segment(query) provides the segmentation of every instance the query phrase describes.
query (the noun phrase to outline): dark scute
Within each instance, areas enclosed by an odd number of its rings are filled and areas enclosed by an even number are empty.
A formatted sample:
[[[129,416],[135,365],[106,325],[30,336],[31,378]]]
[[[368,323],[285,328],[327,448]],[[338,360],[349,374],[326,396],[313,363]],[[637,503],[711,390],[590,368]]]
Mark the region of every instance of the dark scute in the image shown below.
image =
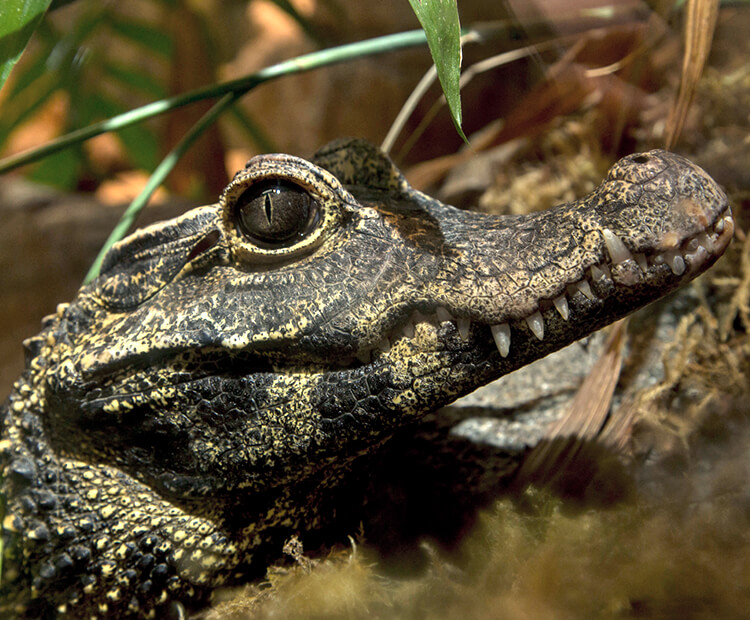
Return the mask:
[[[313,163],[331,172],[345,186],[357,186],[386,191],[397,194],[406,187],[406,181],[387,155],[377,147],[366,140],[354,138],[344,138],[332,142],[318,150],[312,159]]]

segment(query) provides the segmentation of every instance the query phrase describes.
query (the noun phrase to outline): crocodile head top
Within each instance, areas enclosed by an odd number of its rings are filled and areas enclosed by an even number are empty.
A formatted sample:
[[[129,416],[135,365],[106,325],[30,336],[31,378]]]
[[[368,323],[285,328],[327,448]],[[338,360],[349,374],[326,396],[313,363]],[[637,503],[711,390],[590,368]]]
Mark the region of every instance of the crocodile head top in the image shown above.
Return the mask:
[[[42,333],[26,342],[28,365],[3,411],[3,493],[6,499],[6,580],[18,591],[17,610],[147,614],[169,600],[201,602],[215,586],[241,578],[257,550],[277,537],[322,526],[353,461],[378,447],[398,428],[493,379],[557,349],[667,293],[709,267],[728,245],[734,227],[724,194],[704,172],[681,157],[660,151],[627,157],[615,165],[599,188],[581,200],[532,215],[500,217],[456,210],[411,188],[386,156],[365,142],[350,140],[324,147],[311,162],[287,155],[256,156],[237,174],[217,203],[137,232],[110,250],[99,278],[47,319]]]

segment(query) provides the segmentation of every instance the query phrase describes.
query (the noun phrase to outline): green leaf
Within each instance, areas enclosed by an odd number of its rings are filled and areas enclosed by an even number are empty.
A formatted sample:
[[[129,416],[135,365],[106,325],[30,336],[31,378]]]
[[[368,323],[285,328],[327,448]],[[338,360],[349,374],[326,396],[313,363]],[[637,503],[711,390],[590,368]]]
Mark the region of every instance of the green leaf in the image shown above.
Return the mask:
[[[108,76],[117,81],[130,90],[139,92],[157,99],[161,98],[165,96],[165,88],[157,79],[146,73],[141,69],[131,68],[122,64],[109,62],[104,65],[103,69]]]
[[[42,161],[26,176],[32,181],[36,183],[52,186],[65,191],[72,191],[75,187],[77,178],[78,164],[80,157],[76,154],[58,152]]]
[[[461,127],[462,121],[459,79],[460,81],[461,47],[460,42],[461,32],[456,0],[409,0],[410,4],[426,34],[429,47],[446,100],[456,129],[464,141],[468,142]]]
[[[173,45],[171,39],[167,33],[145,22],[132,19],[121,18],[119,17],[109,22],[109,27],[117,34],[167,59],[171,58]]]
[[[115,131],[196,101],[223,96],[230,93],[240,97],[265,82],[351,60],[399,50],[425,44],[426,36],[422,29],[378,37],[310,53],[269,66],[257,72],[229,81],[207,86],[162,100],[155,101],[112,118],[78,129],[36,148],[0,160],[0,173],[34,162],[108,131]]]
[[[11,70],[20,57],[37,25],[46,12],[51,0],[1,0],[0,5],[0,89],[3,86],[9,75]]]

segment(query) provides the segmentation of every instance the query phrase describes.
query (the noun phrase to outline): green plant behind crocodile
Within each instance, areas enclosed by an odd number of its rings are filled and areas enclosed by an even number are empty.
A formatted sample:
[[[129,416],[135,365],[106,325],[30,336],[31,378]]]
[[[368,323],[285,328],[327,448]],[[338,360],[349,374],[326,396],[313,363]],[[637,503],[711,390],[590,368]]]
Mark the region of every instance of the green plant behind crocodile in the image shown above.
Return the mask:
[[[4,607],[20,615],[154,615],[164,604],[202,605],[215,587],[253,578],[290,533],[324,528],[347,500],[354,463],[377,451],[396,429],[495,378],[554,351],[679,286],[711,265],[731,240],[733,225],[724,194],[706,174],[683,158],[660,151],[623,158],[594,192],[579,201],[527,216],[496,217],[457,210],[410,188],[388,159],[365,142],[349,141],[330,144],[310,162],[286,155],[256,156],[233,180],[218,202],[133,234],[110,250],[100,277],[46,320],[41,334],[26,341],[27,368],[3,409],[4,581]]]

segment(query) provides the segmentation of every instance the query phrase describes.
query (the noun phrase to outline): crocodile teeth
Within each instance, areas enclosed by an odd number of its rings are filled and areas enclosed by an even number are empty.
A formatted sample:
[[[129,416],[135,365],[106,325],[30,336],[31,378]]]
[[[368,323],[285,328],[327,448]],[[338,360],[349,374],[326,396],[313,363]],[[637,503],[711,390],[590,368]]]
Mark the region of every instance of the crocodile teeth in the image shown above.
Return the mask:
[[[413,338],[415,334],[415,327],[414,323],[411,319],[403,326],[402,331],[403,335],[409,338]]]
[[[697,242],[692,250],[686,253],[685,257],[690,260],[691,265],[701,265],[705,261],[708,256],[709,252],[700,242]]]
[[[618,264],[632,258],[630,251],[625,246],[621,239],[611,231],[608,229],[602,229],[602,234],[604,238],[606,246],[610,256],[611,260],[614,264]]]
[[[586,280],[582,280],[575,283],[576,288],[587,298],[590,300],[595,300],[596,298],[589,284]]]
[[[454,319],[449,312],[443,307],[436,307],[436,313],[437,319],[441,322],[451,321]]]
[[[679,251],[674,250],[672,251],[668,251],[663,254],[666,262],[670,267],[673,273],[678,276],[683,275],[687,269],[683,258]]]
[[[538,311],[533,314],[529,316],[525,319],[530,329],[539,340],[543,340],[544,336],[544,321],[541,313]]]
[[[645,254],[641,253],[634,254],[634,258],[636,262],[642,271],[646,272],[648,269],[648,265],[647,260]]]
[[[714,226],[714,231],[718,233],[722,233],[724,229],[726,216],[722,218],[718,220],[718,221]]]
[[[605,278],[612,279],[610,268],[606,262],[601,263],[590,267],[591,277],[592,280],[599,280]]]
[[[604,278],[605,275],[603,271],[596,265],[592,265],[590,269],[592,279],[597,280]]]
[[[491,325],[490,327],[492,335],[499,352],[502,357],[507,357],[509,353],[510,343],[510,329],[508,323],[501,323],[503,324]]]
[[[469,334],[471,323],[470,319],[462,318],[458,318],[456,321],[459,334],[462,340],[467,341],[469,337]]]
[[[553,299],[553,303],[555,307],[563,319],[567,321],[569,317],[569,308],[566,297],[563,294]]]
[[[714,249],[714,243],[712,238],[708,234],[704,233],[700,233],[696,238],[699,245],[706,249],[708,253],[713,253]]]

